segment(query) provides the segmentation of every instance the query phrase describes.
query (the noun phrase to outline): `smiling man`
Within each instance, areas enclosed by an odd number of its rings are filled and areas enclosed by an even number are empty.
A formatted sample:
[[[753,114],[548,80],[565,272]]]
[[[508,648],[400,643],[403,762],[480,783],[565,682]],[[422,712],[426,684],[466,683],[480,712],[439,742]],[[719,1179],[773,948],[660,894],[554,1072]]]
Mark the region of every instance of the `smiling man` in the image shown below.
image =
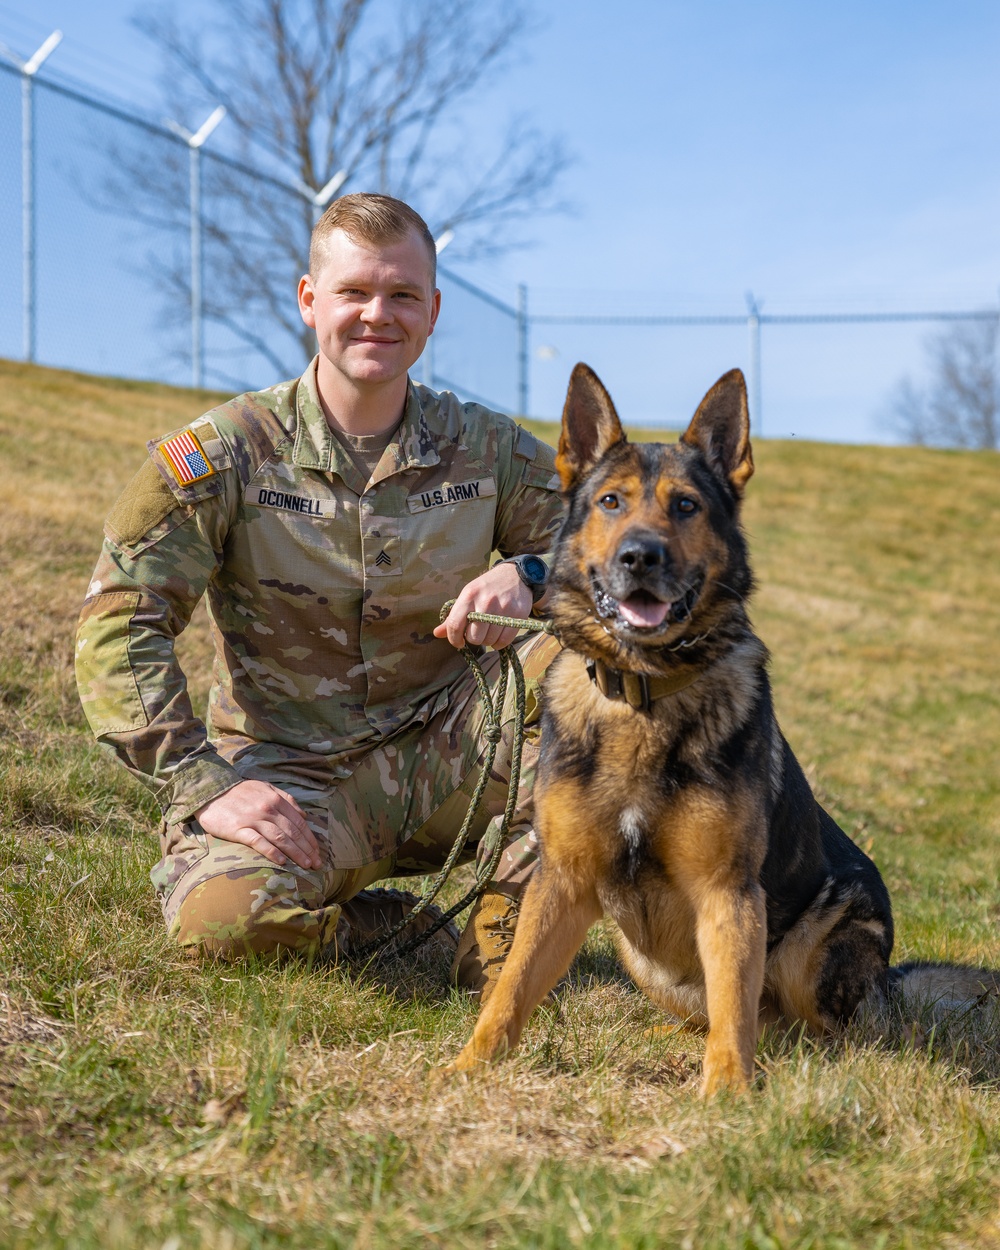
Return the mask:
[[[379,195],[349,195],[331,205],[313,232],[309,272],[298,284],[300,316],[315,331],[319,352],[300,379],[240,396],[148,446],[150,454],[107,518],[104,547],[81,616],[76,657],[81,698],[95,735],[160,798],[162,859],[151,872],[170,933],[184,946],[220,957],[284,949],[328,957],[346,953],[412,908],[412,895],[367,887],[383,877],[432,871],[441,865],[464,815],[482,750],[479,693],[457,649],[466,641],[497,648],[514,641],[516,630],[466,621],[471,610],[527,618],[544,589],[540,562],[562,520],[552,452],[504,416],[413,383],[407,375],[434,329],[440,305],[434,243],[422,219],[404,203]],[[493,886],[471,917],[453,963],[457,983],[487,996],[507,955],[519,898],[535,860],[531,802],[534,744],[528,743],[513,837]],[[216,653],[207,727],[193,712],[173,644],[206,594]],[[504,807],[510,743],[508,724],[472,847],[487,855],[490,827]],[[533,695],[555,648],[551,638],[536,635],[517,643]],[[440,607],[452,598],[457,603],[439,625]],[[492,681],[498,669],[496,654],[486,657]],[[505,559],[487,568],[494,549]]]

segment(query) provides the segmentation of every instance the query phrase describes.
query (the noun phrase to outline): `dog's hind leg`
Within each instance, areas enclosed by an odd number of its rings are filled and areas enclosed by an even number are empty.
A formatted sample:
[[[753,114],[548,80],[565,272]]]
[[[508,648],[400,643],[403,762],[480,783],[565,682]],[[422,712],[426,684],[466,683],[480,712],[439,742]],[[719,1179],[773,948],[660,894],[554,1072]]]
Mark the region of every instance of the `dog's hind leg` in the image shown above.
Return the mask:
[[[787,1020],[803,1020],[814,1034],[829,1034],[850,1019],[864,1000],[871,996],[885,997],[889,973],[888,958],[892,942],[891,918],[882,912],[863,884],[830,878],[811,907],[797,921],[770,955],[766,974],[767,986]]]
[[[593,887],[577,889],[566,874],[542,861],[533,875],[523,901],[510,954],[492,995],[484,1006],[469,1042],[445,1071],[464,1071],[500,1056],[516,1046],[530,1014],[565,973],[591,926],[603,913]]]

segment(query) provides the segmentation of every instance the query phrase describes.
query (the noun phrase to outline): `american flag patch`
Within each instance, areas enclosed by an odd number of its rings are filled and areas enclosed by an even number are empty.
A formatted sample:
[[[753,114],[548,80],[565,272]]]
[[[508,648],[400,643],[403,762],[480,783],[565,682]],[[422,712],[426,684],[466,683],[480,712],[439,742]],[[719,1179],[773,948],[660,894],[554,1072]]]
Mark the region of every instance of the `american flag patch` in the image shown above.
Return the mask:
[[[180,484],[184,486],[212,475],[216,471],[210,463],[196,436],[188,429],[159,444],[159,450],[167,460]]]

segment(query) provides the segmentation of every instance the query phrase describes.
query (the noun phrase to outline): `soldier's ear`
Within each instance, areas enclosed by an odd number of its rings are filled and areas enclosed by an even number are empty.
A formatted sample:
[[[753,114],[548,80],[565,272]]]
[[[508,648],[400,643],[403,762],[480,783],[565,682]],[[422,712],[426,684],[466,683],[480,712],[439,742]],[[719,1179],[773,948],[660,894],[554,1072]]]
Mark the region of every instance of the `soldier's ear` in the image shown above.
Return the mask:
[[[700,450],[712,469],[728,483],[737,498],[741,498],[754,469],[749,432],[749,418],[746,387],[742,370],[734,369],[722,376],[704,397],[680,441]]]
[[[626,438],[612,400],[597,375],[586,364],[578,363],[572,372],[563,413],[556,467],[564,491],[569,491],[583,475],[591,469],[612,446]]]

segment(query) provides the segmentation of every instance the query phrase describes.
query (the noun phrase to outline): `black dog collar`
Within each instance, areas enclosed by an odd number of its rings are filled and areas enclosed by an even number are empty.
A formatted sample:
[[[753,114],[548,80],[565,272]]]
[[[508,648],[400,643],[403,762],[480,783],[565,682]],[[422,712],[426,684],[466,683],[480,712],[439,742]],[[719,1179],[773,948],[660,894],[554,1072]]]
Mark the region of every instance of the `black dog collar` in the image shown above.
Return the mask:
[[[613,701],[623,701],[634,709],[646,712],[651,711],[653,702],[678,692],[690,685],[701,675],[699,671],[680,672],[671,676],[654,676],[611,668],[598,659],[587,661],[587,672],[592,682],[605,697]]]

